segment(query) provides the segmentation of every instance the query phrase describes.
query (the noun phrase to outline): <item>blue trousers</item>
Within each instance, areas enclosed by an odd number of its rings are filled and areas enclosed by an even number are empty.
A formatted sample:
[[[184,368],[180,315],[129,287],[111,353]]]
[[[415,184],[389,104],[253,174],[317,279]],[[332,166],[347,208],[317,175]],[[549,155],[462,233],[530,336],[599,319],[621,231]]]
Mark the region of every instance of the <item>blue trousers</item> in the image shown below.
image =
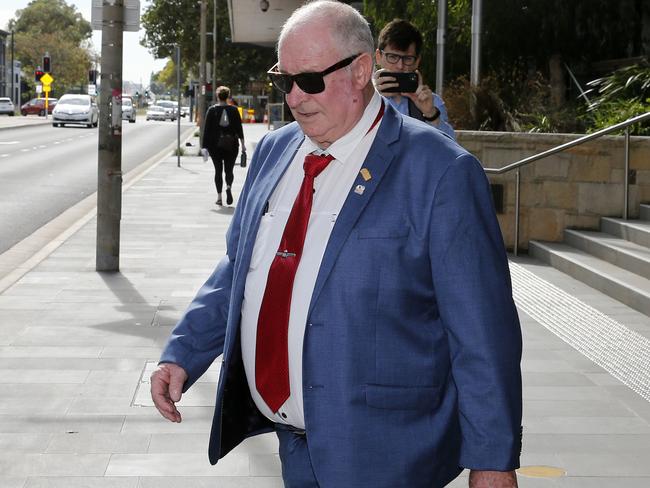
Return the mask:
[[[279,451],[282,468],[282,475],[285,488],[320,488],[314,473],[307,445],[307,439],[304,434],[300,434],[278,427],[276,432],[279,439]]]

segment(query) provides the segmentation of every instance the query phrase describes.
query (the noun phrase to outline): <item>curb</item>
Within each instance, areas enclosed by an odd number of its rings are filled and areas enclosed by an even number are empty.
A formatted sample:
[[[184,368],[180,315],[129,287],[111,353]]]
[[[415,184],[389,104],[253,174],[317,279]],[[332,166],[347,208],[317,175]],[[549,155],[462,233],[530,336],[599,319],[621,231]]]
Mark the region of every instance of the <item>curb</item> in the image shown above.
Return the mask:
[[[47,257],[96,215],[97,192],[94,192],[56,217],[0,255],[0,294],[10,287]],[[175,140],[159,152],[134,168],[125,175],[122,186],[123,193],[158,165],[169,157],[169,152],[176,149],[177,141]],[[181,133],[181,145],[191,138],[195,131],[196,127],[191,127]]]

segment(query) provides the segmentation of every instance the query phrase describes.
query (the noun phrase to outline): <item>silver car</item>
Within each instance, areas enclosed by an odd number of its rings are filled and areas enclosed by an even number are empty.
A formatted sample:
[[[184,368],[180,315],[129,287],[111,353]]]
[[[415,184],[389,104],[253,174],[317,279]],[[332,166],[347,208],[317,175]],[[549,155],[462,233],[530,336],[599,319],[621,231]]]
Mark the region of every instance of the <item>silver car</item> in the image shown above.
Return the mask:
[[[63,126],[67,124],[80,124],[89,127],[97,127],[98,123],[98,107],[94,97],[86,94],[65,94],[59,99],[57,104],[52,113],[53,127]]]
[[[168,100],[158,100],[155,104],[164,108],[167,114],[167,118],[174,121],[178,118],[178,103]]]
[[[15,107],[11,99],[7,97],[0,97],[0,114],[7,114],[10,116],[14,116],[15,114]]]
[[[131,123],[136,123],[136,109],[133,103],[133,100],[129,97],[122,97],[122,119],[127,120]]]
[[[153,120],[160,120],[165,121],[168,116],[166,109],[162,107],[157,105],[153,105],[148,108],[146,115],[146,121]]]

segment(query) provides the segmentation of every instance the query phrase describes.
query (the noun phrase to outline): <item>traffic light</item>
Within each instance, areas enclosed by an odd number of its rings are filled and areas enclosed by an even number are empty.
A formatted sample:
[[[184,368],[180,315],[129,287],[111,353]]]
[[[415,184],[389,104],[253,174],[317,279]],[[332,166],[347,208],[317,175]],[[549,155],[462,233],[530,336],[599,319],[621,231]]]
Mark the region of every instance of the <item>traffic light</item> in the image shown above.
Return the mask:
[[[34,79],[36,82],[40,82],[41,78],[44,74],[44,71],[39,68],[36,68],[34,74]]]
[[[43,71],[46,73],[51,73],[51,61],[50,56],[47,52],[43,57]]]
[[[90,84],[96,84],[97,71],[93,69],[90,69],[88,73],[88,79]]]

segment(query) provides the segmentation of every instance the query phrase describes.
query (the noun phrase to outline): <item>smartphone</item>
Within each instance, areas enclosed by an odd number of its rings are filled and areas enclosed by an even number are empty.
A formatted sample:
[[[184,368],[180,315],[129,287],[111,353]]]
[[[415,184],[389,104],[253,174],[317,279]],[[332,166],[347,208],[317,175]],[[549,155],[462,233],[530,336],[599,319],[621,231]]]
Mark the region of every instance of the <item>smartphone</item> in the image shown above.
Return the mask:
[[[416,91],[418,87],[418,76],[416,72],[382,72],[379,76],[388,76],[396,78],[398,85],[399,86],[383,90],[385,93],[411,93]]]

